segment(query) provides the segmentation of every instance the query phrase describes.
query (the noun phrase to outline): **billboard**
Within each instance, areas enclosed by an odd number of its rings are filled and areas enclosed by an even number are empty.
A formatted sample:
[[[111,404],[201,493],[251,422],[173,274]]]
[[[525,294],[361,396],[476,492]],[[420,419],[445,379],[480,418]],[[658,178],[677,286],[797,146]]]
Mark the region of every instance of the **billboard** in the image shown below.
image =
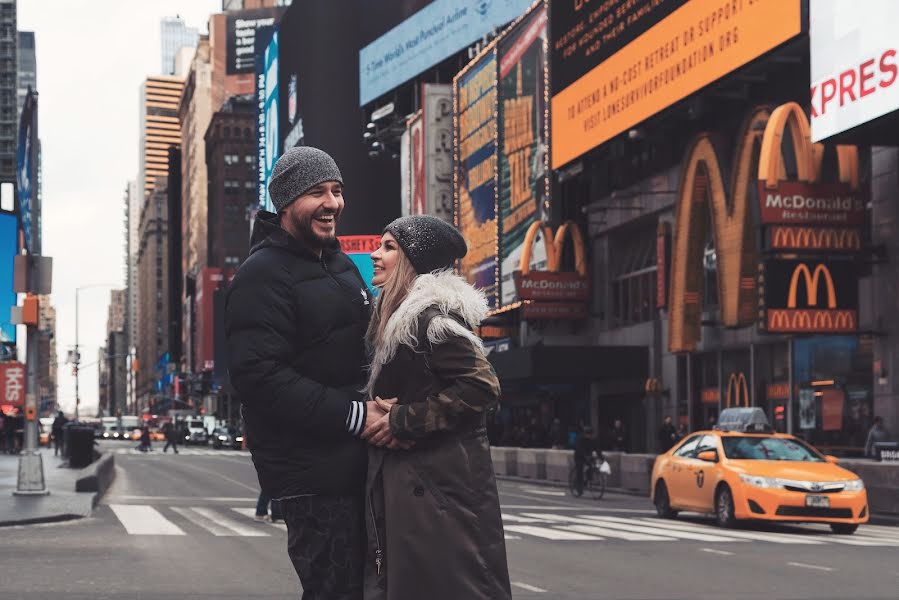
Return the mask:
[[[18,133],[16,175],[16,183],[20,223],[24,238],[25,248],[33,252],[33,232],[32,211],[34,206],[37,181],[36,177],[37,139],[37,99],[29,90],[22,109]]]
[[[348,255],[358,269],[363,280],[368,288],[372,290],[373,264],[370,254],[380,247],[381,236],[377,235],[354,235],[352,236],[338,236],[342,251]]]
[[[7,407],[16,407],[20,408],[24,407],[26,388],[26,372],[25,365],[16,361],[4,362],[0,364],[0,405]]]
[[[14,287],[13,274],[15,257],[18,253],[18,222],[16,216],[10,213],[0,213],[0,343],[16,343],[16,326],[10,322],[12,307],[17,305],[17,294],[13,291]]]
[[[774,188],[768,188],[765,180],[759,180],[758,184],[759,192],[760,221],[764,224],[813,225],[827,225],[858,226],[864,224],[866,211],[864,200],[857,191],[853,191],[849,183],[812,183],[797,181],[779,181]]]
[[[277,29],[272,29],[266,50],[257,57],[256,68],[257,137],[257,191],[259,207],[265,210],[275,212],[268,190],[268,184],[276,161],[279,156],[279,90],[278,85],[279,63],[278,55],[279,50]],[[265,33],[260,33],[260,39],[268,37]]]
[[[256,42],[258,31],[263,28],[274,26],[284,9],[280,8],[265,8],[232,13],[228,13],[226,20],[226,73],[230,75],[253,72],[256,64]]]
[[[789,260],[772,259],[765,261],[763,273],[760,279],[764,301],[764,315],[762,327],[770,333],[852,333],[858,329],[858,268],[852,261]]]
[[[899,4],[893,0],[867,0],[863,3],[852,0],[831,0],[826,2],[818,1],[809,3],[811,76],[811,119],[812,141],[817,142],[899,109],[899,42],[896,37],[896,24],[899,20]]]
[[[533,222],[546,220],[545,204],[548,200],[548,128],[545,97],[547,82],[547,10],[544,5],[504,35],[498,42],[499,69],[498,90],[498,201],[500,216],[500,306],[510,305],[517,297],[513,274],[519,265],[525,241],[525,234]],[[546,269],[545,244],[538,243],[534,259],[536,269]]]
[[[616,2],[593,3],[577,1],[553,3],[554,86],[552,92],[552,168],[558,168],[799,34],[802,28],[801,0],[761,0],[733,3],[698,0],[682,3],[659,0],[634,0],[620,7]]]
[[[533,0],[435,0],[359,51],[359,79],[360,106],[368,103],[477,41],[492,31],[514,20],[527,10]]]
[[[469,64],[454,80],[454,110],[455,114],[454,149],[455,158],[454,191],[457,225],[468,244],[468,253],[461,261],[461,273],[471,283],[485,292],[490,308],[497,308],[497,258],[496,169],[497,56],[495,46]]]

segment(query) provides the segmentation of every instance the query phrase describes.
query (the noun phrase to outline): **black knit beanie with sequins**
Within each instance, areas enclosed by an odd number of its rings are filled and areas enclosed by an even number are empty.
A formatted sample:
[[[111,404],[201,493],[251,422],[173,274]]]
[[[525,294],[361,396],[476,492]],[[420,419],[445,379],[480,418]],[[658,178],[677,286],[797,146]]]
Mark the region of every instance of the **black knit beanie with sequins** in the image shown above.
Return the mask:
[[[456,228],[441,219],[426,215],[414,215],[397,219],[385,227],[384,232],[393,235],[418,274],[429,273],[436,270],[449,268],[453,266],[454,261],[465,256],[467,252],[467,246],[465,240]]]

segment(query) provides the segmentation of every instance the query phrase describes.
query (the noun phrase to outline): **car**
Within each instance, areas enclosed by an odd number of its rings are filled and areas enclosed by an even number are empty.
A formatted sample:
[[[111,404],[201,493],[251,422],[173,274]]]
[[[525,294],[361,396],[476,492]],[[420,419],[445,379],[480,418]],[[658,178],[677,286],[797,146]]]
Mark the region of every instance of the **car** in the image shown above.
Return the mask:
[[[151,441],[166,441],[165,433],[161,430],[157,428],[150,428],[150,437]]]
[[[680,510],[712,514],[721,527],[731,527],[745,520],[828,523],[835,534],[851,534],[870,518],[864,483],[857,475],[838,466],[838,458],[824,455],[804,441],[791,435],[773,432],[761,408],[731,408],[722,410],[717,428],[688,435],[674,447],[656,458],[651,477],[652,499],[659,517],[675,518]]]
[[[130,438],[130,432],[123,431],[119,429],[118,425],[109,425],[104,428],[102,434],[99,436],[103,439],[112,440],[121,440]]]
[[[239,430],[233,427],[220,427],[213,430],[212,438],[213,448],[220,449],[224,447],[228,447],[234,449],[241,449],[243,445],[243,437]]]
[[[207,445],[209,437],[202,420],[198,418],[191,418],[186,421],[185,444],[198,444]]]

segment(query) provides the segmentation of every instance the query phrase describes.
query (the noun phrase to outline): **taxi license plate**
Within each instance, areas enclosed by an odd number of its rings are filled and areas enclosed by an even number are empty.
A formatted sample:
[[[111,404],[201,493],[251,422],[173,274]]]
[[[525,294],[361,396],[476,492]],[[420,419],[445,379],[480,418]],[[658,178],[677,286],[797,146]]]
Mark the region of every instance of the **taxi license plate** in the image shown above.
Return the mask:
[[[815,495],[807,495],[806,498],[806,507],[817,507],[828,508],[830,505],[830,500],[827,496]]]

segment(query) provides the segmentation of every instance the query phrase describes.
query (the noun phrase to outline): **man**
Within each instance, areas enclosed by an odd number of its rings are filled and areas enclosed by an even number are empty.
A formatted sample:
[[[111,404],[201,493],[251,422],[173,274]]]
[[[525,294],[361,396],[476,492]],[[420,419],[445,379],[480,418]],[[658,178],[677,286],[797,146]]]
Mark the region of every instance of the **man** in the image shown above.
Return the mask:
[[[177,448],[178,434],[176,429],[171,421],[164,423],[163,431],[166,441],[164,448],[164,452],[167,452],[168,448],[171,446],[175,454],[179,453]]]
[[[673,424],[672,418],[670,415],[664,417],[663,423],[658,432],[659,453],[667,452],[678,440],[677,432]]]
[[[877,453],[875,444],[882,443],[890,441],[890,434],[883,424],[883,419],[879,416],[875,416],[867,437],[865,447],[865,456],[872,458],[877,458]]]
[[[59,411],[51,426],[51,434],[54,444],[54,455],[58,456],[63,449],[64,433],[64,428],[68,421],[61,410]]]
[[[248,442],[263,494],[279,501],[288,532],[288,553],[303,585],[303,600],[361,600],[365,545],[364,498],[368,447],[357,437],[383,414],[374,402],[364,402],[360,392],[365,382],[366,353],[363,340],[370,316],[371,300],[367,287],[350,259],[340,251],[335,231],[344,207],[343,180],[334,159],[312,146],[289,149],[275,164],[268,190],[278,214],[261,211],[256,215],[249,257],[239,269],[227,293],[225,322],[231,380],[240,397]]]
[[[599,440],[594,434],[593,427],[589,426],[584,426],[575,443],[574,456],[576,479],[576,487],[579,496],[583,492],[584,484],[584,472],[587,461],[592,459],[594,451],[601,459],[602,453]]]
[[[622,452],[627,452],[628,444],[628,435],[623,423],[620,419],[615,419],[611,433],[612,450]]]

